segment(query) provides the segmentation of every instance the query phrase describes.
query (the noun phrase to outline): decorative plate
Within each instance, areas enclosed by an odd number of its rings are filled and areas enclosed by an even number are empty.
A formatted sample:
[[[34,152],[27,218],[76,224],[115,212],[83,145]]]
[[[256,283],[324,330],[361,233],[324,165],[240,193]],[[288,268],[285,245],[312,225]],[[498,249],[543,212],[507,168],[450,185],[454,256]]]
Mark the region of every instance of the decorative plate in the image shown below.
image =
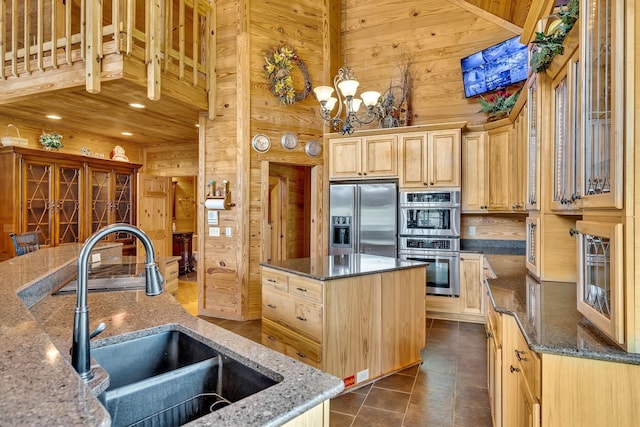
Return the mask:
[[[298,144],[298,137],[293,133],[289,132],[285,132],[282,137],[281,141],[284,148],[290,150],[295,148]]]
[[[318,141],[312,140],[307,143],[305,147],[305,151],[308,156],[312,157],[316,157],[320,154],[321,150],[321,145]]]
[[[264,134],[259,133],[255,135],[252,139],[252,145],[255,151],[259,153],[263,153],[267,152],[270,148],[271,144],[269,137]]]

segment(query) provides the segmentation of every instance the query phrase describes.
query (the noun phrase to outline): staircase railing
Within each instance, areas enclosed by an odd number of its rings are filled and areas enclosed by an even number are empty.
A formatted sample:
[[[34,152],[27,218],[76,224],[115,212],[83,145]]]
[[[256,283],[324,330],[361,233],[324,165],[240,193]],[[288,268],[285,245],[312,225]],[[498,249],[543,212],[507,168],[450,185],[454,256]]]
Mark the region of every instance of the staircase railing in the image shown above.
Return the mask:
[[[171,73],[196,87],[201,86],[212,92],[212,87],[215,83],[215,4],[210,0],[1,0],[0,6],[0,82],[28,76],[44,76],[49,72],[60,68],[81,66],[85,67],[86,91],[93,93],[100,92],[101,72],[101,63],[107,55],[124,55],[144,61],[147,68],[147,90],[149,99],[159,99],[162,73]]]

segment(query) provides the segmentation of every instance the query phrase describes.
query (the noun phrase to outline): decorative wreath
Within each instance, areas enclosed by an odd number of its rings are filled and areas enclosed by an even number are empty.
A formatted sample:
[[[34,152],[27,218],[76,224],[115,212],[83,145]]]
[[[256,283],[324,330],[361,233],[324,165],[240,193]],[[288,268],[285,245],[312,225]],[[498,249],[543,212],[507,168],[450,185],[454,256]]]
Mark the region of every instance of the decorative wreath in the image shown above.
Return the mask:
[[[271,90],[280,103],[286,105],[301,101],[307,97],[311,89],[311,84],[309,74],[306,66],[293,49],[284,44],[269,49],[265,59],[266,63],[264,70],[267,77],[271,82]],[[293,84],[292,70],[295,64],[298,66],[305,80],[305,85],[303,91],[296,91]]]

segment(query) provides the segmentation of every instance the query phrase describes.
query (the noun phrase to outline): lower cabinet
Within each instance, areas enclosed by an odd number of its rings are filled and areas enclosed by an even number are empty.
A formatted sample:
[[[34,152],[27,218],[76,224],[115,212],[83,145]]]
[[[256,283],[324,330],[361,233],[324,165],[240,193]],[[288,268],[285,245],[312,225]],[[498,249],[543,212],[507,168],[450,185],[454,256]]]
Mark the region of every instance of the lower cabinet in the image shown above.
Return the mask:
[[[420,350],[425,346],[425,316],[423,303],[425,267],[421,267],[350,277],[327,280],[314,280],[292,273],[262,266],[262,343],[266,346],[345,380],[346,387],[361,383],[401,369],[421,361]]]
[[[425,299],[425,310],[428,317],[480,323],[484,323],[485,319],[485,301],[483,289],[483,283],[485,275],[484,255],[479,253],[462,253],[460,257],[460,291],[459,298],[455,298],[443,296],[435,296],[427,295]]]
[[[179,273],[179,267],[178,260],[172,260],[165,263],[164,270],[162,273],[165,279],[165,290],[173,295],[177,294],[179,285],[178,281]]]
[[[330,404],[329,400],[327,400],[284,424],[283,427],[330,427],[329,418],[330,414],[329,412]]]

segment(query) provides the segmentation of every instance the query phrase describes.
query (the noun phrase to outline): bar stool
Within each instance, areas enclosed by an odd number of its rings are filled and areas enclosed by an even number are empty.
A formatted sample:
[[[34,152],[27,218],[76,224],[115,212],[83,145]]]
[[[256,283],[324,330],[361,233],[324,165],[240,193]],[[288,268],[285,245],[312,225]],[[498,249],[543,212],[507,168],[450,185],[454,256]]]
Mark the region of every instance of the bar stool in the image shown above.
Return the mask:
[[[20,256],[40,249],[39,239],[40,231],[32,231],[18,234],[14,233],[10,233],[16,252],[17,256]]]

